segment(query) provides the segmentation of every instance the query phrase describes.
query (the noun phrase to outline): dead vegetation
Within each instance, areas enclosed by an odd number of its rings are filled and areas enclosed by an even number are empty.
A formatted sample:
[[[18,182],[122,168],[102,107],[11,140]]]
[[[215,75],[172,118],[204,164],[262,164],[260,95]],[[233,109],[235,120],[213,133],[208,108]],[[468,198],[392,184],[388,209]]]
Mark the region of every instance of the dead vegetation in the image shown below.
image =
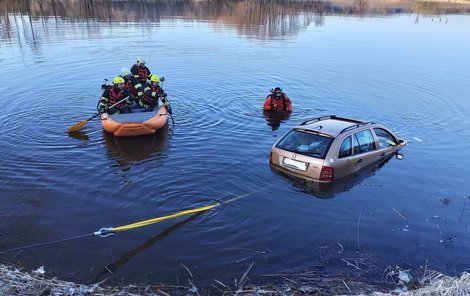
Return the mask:
[[[228,284],[214,279],[214,283],[209,287],[198,288],[193,278],[190,270],[186,267],[190,278],[187,286],[149,285],[131,285],[120,287],[104,287],[99,283],[92,285],[84,285],[46,277],[42,273],[24,272],[11,265],[0,265],[0,295],[32,295],[77,296],[100,295],[122,296],[145,295],[281,295],[370,295],[375,296],[398,295],[414,296],[427,295],[470,295],[470,274],[466,271],[458,277],[447,276],[434,271],[426,271],[422,278],[416,281],[407,282],[407,277],[392,268],[387,272],[386,277],[394,277],[398,280],[391,285],[389,281],[373,283],[366,283],[348,278],[332,277],[325,277],[315,271],[293,274],[276,274],[262,276],[266,281],[274,283],[266,286],[258,286],[250,284],[248,275],[253,265],[251,262],[245,273],[238,279],[234,279],[234,283]],[[376,292],[384,289],[389,292]]]

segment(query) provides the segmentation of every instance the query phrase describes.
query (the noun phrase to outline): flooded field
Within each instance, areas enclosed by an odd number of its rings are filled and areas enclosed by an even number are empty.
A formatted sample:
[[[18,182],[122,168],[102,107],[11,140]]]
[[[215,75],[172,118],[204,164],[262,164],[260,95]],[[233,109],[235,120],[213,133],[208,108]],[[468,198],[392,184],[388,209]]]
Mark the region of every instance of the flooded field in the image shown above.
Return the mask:
[[[250,282],[263,282],[268,274],[314,270],[327,274],[359,275],[367,279],[383,279],[386,266],[399,266],[419,274],[426,268],[457,275],[470,267],[470,192],[469,127],[470,61],[470,23],[469,4],[426,2],[375,3],[367,1],[341,2],[277,1],[2,1],[0,24],[0,63],[5,79],[0,88],[3,111],[0,118],[2,136],[0,174],[0,250],[71,237],[220,202],[221,206],[201,214],[181,217],[103,238],[90,237],[0,255],[3,261],[12,262],[31,270],[43,265],[48,275],[84,283],[98,282],[112,275],[117,283],[153,282],[173,284],[187,281],[190,269],[195,281],[202,285],[238,280],[252,263]],[[402,150],[404,160],[393,158],[327,187],[276,173],[268,167],[269,150],[281,135],[306,119],[331,114],[382,123],[410,143]],[[67,128],[94,115],[104,78],[110,80],[124,67],[130,67],[142,55],[151,71],[167,78],[162,85],[172,106],[175,122],[149,137],[121,139],[103,132],[99,120],[92,120],[76,134],[67,135]],[[280,85],[293,101],[293,113],[287,117],[265,117],[261,108],[270,89]]]

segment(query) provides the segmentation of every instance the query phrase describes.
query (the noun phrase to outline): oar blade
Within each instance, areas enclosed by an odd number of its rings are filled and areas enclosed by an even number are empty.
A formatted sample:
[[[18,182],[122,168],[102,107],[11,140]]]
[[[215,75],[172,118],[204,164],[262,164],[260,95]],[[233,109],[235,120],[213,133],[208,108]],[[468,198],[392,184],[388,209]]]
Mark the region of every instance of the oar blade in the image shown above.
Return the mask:
[[[77,131],[87,124],[88,121],[86,120],[84,121],[82,121],[74,125],[67,130],[68,133],[76,132]]]
[[[164,105],[167,111],[171,116],[173,112],[172,113],[172,109],[171,106],[167,103],[164,104]]]

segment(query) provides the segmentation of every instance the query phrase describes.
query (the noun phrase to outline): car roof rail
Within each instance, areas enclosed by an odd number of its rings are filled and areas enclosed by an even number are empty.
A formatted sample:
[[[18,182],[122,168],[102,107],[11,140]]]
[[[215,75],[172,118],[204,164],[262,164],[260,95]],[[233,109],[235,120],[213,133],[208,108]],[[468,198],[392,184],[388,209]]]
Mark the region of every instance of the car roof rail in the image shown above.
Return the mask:
[[[327,116],[323,116],[315,118],[309,119],[301,123],[300,125],[305,125],[313,123],[319,121],[328,119],[339,118],[335,116],[337,115],[325,115]]]
[[[365,125],[370,125],[375,123],[373,122],[359,122],[359,123],[352,125],[343,129],[339,134],[340,134],[349,130],[355,128]]]
[[[319,117],[310,119],[303,122],[299,125],[305,125],[310,124],[315,122],[324,120],[329,119],[333,119],[350,122],[355,124],[356,125],[365,123],[367,123],[360,120],[353,119],[344,117],[339,117],[335,115],[327,115]]]

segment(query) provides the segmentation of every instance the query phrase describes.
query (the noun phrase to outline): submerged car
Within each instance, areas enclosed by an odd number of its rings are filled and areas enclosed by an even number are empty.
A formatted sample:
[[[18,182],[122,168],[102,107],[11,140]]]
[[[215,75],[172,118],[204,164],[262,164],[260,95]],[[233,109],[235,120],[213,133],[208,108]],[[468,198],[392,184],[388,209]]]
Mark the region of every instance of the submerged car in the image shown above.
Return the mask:
[[[397,152],[406,145],[407,141],[398,137],[383,126],[377,123],[361,121],[355,119],[338,117],[334,115],[329,115],[308,120],[293,128],[278,140],[271,149],[270,158],[270,165],[279,171],[311,180],[321,182],[331,182],[354,173],[370,165],[383,160],[395,154],[399,160],[404,157]]]

